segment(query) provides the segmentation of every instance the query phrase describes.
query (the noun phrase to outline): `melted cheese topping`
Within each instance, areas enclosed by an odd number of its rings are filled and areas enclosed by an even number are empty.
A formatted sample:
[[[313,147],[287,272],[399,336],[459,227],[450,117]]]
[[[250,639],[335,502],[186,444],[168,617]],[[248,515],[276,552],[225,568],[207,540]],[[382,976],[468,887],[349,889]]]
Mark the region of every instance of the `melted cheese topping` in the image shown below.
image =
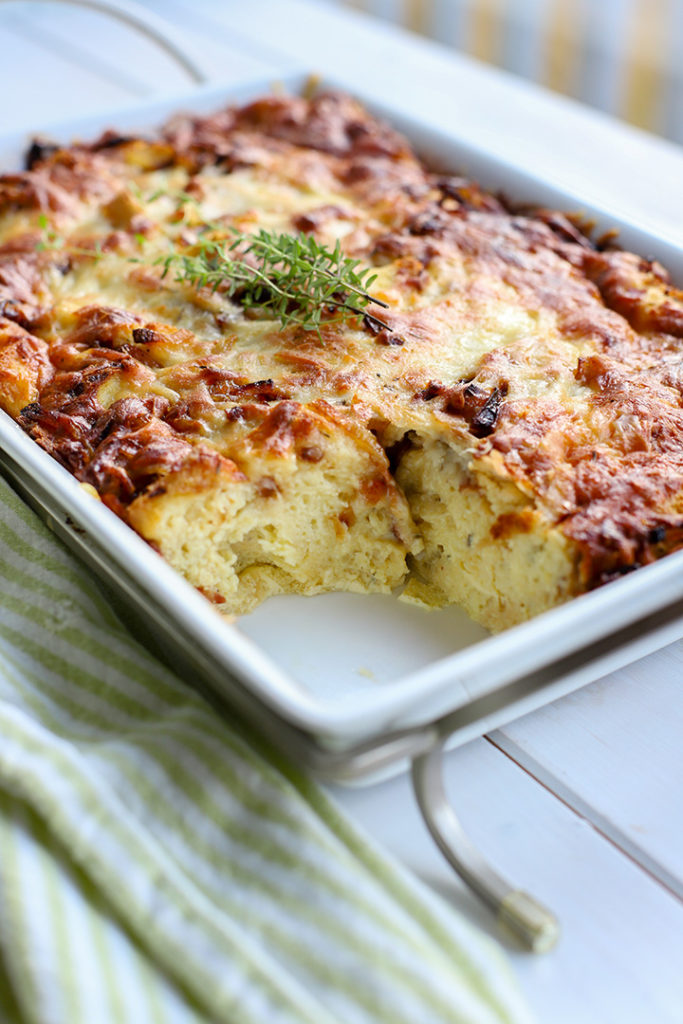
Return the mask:
[[[546,211],[519,216],[469,181],[429,173],[402,139],[345,96],[325,95],[310,100],[271,98],[201,119],[176,121],[154,142],[106,136],[95,144],[39,153],[30,172],[0,178],[0,379],[2,406],[208,595],[234,613],[246,610],[273,592],[391,589],[407,581],[404,597],[430,604],[459,603],[491,629],[509,625],[680,545],[683,484],[683,426],[679,373],[683,302],[661,267],[617,250],[600,251],[564,216]],[[208,223],[216,230],[309,232],[373,268],[372,294],[390,307],[377,313],[387,330],[373,330],[360,320],[324,326],[320,335],[251,316],[219,292],[197,291],[160,265],[168,251],[191,249]]]

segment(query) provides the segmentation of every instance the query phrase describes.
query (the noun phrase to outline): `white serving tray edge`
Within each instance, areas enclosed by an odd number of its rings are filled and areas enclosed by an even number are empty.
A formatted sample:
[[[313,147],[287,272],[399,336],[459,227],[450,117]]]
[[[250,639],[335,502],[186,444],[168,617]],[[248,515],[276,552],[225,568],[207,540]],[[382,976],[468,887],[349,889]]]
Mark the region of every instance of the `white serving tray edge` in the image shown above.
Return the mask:
[[[54,514],[70,520],[111,553],[112,560],[141,583],[151,603],[175,617],[225,672],[239,677],[261,703],[303,733],[332,748],[371,740],[388,732],[424,726],[475,701],[493,696],[511,682],[537,671],[683,600],[683,551],[492,638],[469,637],[466,648],[428,661],[416,670],[396,671],[390,679],[340,692],[317,691],[285,667],[285,660],[272,657],[239,626],[227,624],[214,609],[116,516],[84,492],[77,482],[4,415],[0,415],[0,448],[20,472],[41,483],[55,502]],[[672,238],[651,235],[637,217],[626,218],[620,210],[595,209],[587,193],[549,185],[452,135],[383,107],[378,110],[408,135],[422,152],[439,153],[440,163],[477,175],[487,186],[496,184],[512,196],[568,209],[581,208],[605,227],[618,226],[625,243],[646,254],[653,253],[683,278],[683,254]],[[269,90],[275,76],[261,77],[236,87],[211,86],[134,106],[103,118],[92,117],[39,128],[29,134],[49,134],[60,138],[87,137],[113,125],[121,131],[150,129],[177,110],[208,111],[229,100],[241,101]],[[472,724],[473,735],[571,690],[682,635],[683,618],[673,616],[622,642],[527,693]],[[16,166],[29,135],[0,138],[0,166]],[[292,91],[300,90],[308,75],[288,75],[282,84]],[[268,608],[278,609],[274,602],[263,605],[263,624],[253,635],[268,635]],[[319,670],[322,677],[329,668],[329,651],[319,650]],[[299,643],[315,644],[316,637],[292,637],[292,658]],[[360,98],[377,111],[377,105],[361,93]],[[319,598],[295,598],[296,602],[319,602]]]

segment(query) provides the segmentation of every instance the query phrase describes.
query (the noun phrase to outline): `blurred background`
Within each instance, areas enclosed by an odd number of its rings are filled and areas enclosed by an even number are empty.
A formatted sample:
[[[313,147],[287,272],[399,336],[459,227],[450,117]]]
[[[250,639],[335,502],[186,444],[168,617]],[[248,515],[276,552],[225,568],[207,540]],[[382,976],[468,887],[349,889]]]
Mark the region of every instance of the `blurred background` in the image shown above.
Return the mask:
[[[464,52],[599,108],[638,126],[683,143],[683,0],[323,0],[328,3],[344,4],[402,25]]]
[[[344,57],[343,42],[328,40],[331,49],[312,53],[305,40],[317,14],[353,10],[419,33],[457,51],[504,69],[667,138],[683,144],[683,0],[309,0],[308,5],[289,0],[277,3],[278,16],[287,23],[281,40],[264,24],[264,45],[257,53],[249,36],[263,4],[241,0],[138,0],[138,10],[174,27],[180,45],[191,48],[207,77],[223,80],[263,67],[264,46],[273,63],[297,55],[314,66],[318,60],[337,66]],[[0,128],[13,129],[33,118],[37,124],[57,116],[57,93],[62,108],[86,113],[120,101],[122,95],[139,96],[180,86],[184,75],[156,47],[110,17],[66,4],[0,0],[0,42],[3,54],[3,79],[21,89],[21,104],[0,103]],[[110,7],[131,8],[130,0],[104,0]],[[227,65],[225,47],[235,41],[230,61]],[[458,96],[459,103],[474,98]]]

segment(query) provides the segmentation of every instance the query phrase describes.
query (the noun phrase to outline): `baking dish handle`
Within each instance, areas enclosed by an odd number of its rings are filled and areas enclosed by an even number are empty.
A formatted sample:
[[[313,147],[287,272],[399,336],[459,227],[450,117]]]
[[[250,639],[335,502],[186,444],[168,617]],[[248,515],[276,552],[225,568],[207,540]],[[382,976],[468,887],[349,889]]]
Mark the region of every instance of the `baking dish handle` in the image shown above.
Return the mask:
[[[165,20],[130,0],[51,0],[51,2],[65,3],[97,10],[127,24],[153,41],[174,59],[197,84],[208,82],[206,74],[191,54],[177,39],[175,33]],[[0,3],[7,2],[17,3],[17,0],[0,0]]]
[[[412,763],[412,778],[417,801],[431,835],[450,864],[465,882],[493,911],[502,929],[514,935],[528,950],[538,953],[546,952],[554,946],[559,936],[559,925],[555,916],[529,894],[511,885],[495,871],[468,837],[449,802],[444,787],[442,767],[443,754],[447,737],[441,737],[426,752],[415,757]]]

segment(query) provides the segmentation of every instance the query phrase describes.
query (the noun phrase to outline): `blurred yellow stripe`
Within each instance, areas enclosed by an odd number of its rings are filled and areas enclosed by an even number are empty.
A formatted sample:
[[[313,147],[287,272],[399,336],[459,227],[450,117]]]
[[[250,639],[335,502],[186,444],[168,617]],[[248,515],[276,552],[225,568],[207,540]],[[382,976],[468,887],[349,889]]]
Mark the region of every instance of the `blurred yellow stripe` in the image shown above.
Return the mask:
[[[568,94],[573,94],[576,81],[583,34],[583,7],[572,0],[550,0],[547,6],[547,13],[544,27],[545,61],[543,80],[545,85],[556,91]]]
[[[622,78],[622,93],[621,114],[629,121],[641,127],[655,130],[659,128],[662,95],[665,88],[669,62],[664,58],[667,51],[667,26],[670,22],[669,0],[633,0]]]
[[[493,63],[498,63],[502,52],[503,32],[504,0],[470,0],[470,5],[466,38],[466,51],[476,58]]]
[[[429,34],[431,29],[433,9],[433,0],[403,0],[403,24],[412,31]]]

